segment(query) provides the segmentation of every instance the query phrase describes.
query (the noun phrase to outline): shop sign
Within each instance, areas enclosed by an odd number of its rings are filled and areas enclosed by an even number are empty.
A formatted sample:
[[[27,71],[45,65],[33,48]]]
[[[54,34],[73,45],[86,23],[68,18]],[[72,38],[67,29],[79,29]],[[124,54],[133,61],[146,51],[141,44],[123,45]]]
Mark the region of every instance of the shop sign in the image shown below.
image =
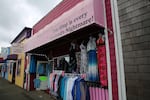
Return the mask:
[[[81,2],[71,9],[66,12],[65,12],[59,17],[47,25],[42,29],[40,30],[34,35],[29,39],[28,40],[26,44],[25,42],[25,52],[29,51],[36,48],[46,44],[57,39],[73,32],[80,29],[85,27],[94,23],[102,26],[104,25],[104,21],[103,6],[101,6],[102,2],[102,0],[86,0],[82,2]]]
[[[11,54],[18,54],[23,53],[24,48],[22,43],[13,43],[11,49]]]
[[[1,50],[1,56],[5,59],[8,57],[6,56],[10,54],[10,48],[8,47],[2,47]]]
[[[64,21],[64,23],[62,23],[51,31],[53,31],[52,34],[53,32],[54,36],[50,38],[53,38],[63,36],[64,34],[71,33],[81,28],[90,24],[94,23],[94,18],[91,14],[91,16],[89,16],[89,12],[84,12],[74,18],[67,20]]]

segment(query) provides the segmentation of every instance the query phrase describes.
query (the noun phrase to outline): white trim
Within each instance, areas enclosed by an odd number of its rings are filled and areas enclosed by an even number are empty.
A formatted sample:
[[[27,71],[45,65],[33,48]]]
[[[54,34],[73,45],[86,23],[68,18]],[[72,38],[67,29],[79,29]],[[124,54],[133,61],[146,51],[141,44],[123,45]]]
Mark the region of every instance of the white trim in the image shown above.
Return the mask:
[[[27,55],[29,55],[40,56],[44,57],[48,60],[46,61],[50,61],[50,60],[46,54],[42,54],[32,53],[27,53]]]
[[[104,13],[105,25],[105,35],[106,41],[105,39],[106,45],[106,50],[107,64],[107,68],[108,82],[108,90],[109,100],[112,100],[112,85],[111,72],[111,67],[110,56],[109,43],[108,37],[107,24],[106,13],[105,0],[103,0],[104,9]]]
[[[118,88],[119,100],[126,100],[126,95],[125,82],[124,67],[123,59],[122,50],[122,45],[120,33],[120,28],[119,19],[118,12],[117,1],[115,0],[111,0],[112,15],[113,23],[114,34],[115,48],[116,57],[117,71],[118,84]]]
[[[105,34],[106,42],[106,49],[107,63],[107,68],[108,82],[108,88],[109,96],[109,100],[112,100],[112,80],[111,76],[112,78],[111,73],[111,67],[110,56],[109,43],[108,37],[108,33],[106,30]]]

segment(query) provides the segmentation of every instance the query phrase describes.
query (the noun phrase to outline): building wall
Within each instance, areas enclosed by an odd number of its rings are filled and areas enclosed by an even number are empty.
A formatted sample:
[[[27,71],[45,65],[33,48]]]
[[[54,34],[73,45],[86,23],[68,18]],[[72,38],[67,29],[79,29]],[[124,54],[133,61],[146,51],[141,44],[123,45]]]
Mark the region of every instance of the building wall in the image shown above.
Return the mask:
[[[121,35],[123,47],[123,53],[125,69],[126,84],[127,92],[127,99],[130,100],[149,100],[150,96],[149,93],[150,95],[150,0],[118,0],[119,17],[121,30]]]
[[[16,54],[18,55],[16,67],[15,81],[15,85],[19,86],[19,87],[23,88],[24,80],[24,76],[25,62],[25,54],[23,50],[23,46],[21,45],[24,45],[25,41],[31,36],[31,30],[33,29],[26,27],[19,33],[19,35],[10,43],[12,44],[11,51],[12,54]],[[20,64],[18,64],[18,61],[21,60]]]
[[[17,65],[16,72],[17,70],[20,70],[20,73],[18,75],[16,74],[16,77],[15,77],[15,83],[18,86],[23,88],[23,82],[24,82],[24,62],[25,62],[25,54],[23,53],[22,54],[18,54],[18,59],[21,59],[21,65],[20,65],[20,69],[18,69],[19,68],[19,66]],[[17,72],[16,73],[17,73]]]
[[[8,69],[8,81],[11,82],[12,82],[12,73],[10,73],[11,67],[10,69],[10,65],[9,62],[11,61],[7,61]],[[10,55],[12,50],[10,46]]]
[[[8,81],[11,82],[12,82],[12,74],[8,74]]]
[[[12,82],[12,78],[13,74],[11,72],[10,74],[10,69],[11,71],[9,64],[8,67],[9,65],[8,72],[8,81],[11,82]],[[9,63],[8,61],[7,64]]]
[[[16,74],[16,77],[15,77],[15,84],[20,87],[23,88],[23,84],[24,84],[24,69],[25,69],[25,53],[23,52],[19,54],[18,54],[18,60],[21,59],[21,63],[20,66],[17,65],[17,67],[16,67],[16,72],[18,70],[21,72],[18,75]],[[23,44],[25,43],[26,39],[25,39],[21,42]],[[20,67],[20,68],[19,67]],[[17,73],[17,72],[16,73]]]
[[[1,57],[3,57],[5,59],[8,57],[6,56],[10,54],[10,47],[2,47],[1,50]]]

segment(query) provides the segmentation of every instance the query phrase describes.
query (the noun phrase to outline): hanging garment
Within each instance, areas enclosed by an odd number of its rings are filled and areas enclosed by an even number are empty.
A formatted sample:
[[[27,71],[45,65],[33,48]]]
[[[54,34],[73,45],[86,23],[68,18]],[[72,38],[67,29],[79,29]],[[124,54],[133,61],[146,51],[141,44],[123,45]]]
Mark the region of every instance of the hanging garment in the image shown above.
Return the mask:
[[[34,85],[34,81],[32,81],[36,78],[36,74],[30,74],[29,83],[30,81],[29,86],[30,90],[35,90]]]
[[[72,91],[73,100],[77,100],[77,97],[79,97],[80,91],[78,90],[77,90],[77,84],[78,80],[80,80],[80,78],[77,78],[74,82],[73,88]],[[77,92],[78,91],[78,92],[79,93],[77,94]]]
[[[68,85],[69,77],[66,77],[64,89],[64,95],[63,100],[67,100],[67,94],[68,96],[67,91]]]
[[[61,99],[65,100],[66,91],[65,87],[66,89],[66,83],[67,77],[63,77],[61,81],[60,91],[60,95]]]
[[[99,88],[98,92],[99,90],[99,100],[109,100],[108,97],[108,90],[103,88]],[[106,93],[107,93],[107,94],[106,95]]]
[[[102,87],[102,97],[103,99],[101,100],[106,100],[105,97],[105,91]]]
[[[81,82],[85,82],[83,81],[85,80],[79,77],[74,81],[74,85],[72,91],[73,100],[83,100],[80,98],[84,98],[82,96],[81,86],[82,88],[81,83]],[[82,85],[83,85],[83,84],[82,83]]]
[[[37,78],[33,80],[34,82],[34,88],[39,88],[40,86],[40,81],[41,83],[40,79]]]
[[[70,51],[69,58],[70,56],[69,63],[70,67],[69,68],[69,72],[76,72],[77,65],[76,54],[76,48],[74,43],[71,43]]]
[[[61,75],[57,75],[54,83],[54,92],[56,92],[57,94],[58,88],[58,83],[60,76]]]
[[[92,100],[93,99],[92,88],[93,87],[89,87],[90,96],[90,100]]]
[[[108,90],[103,88],[95,87],[91,87],[90,85],[89,89],[90,95],[90,100],[109,100],[109,96],[108,98],[109,94],[108,96]]]
[[[92,87],[92,92],[93,96],[92,100],[96,100],[96,91],[95,87]]]
[[[38,63],[38,67],[37,74],[39,74],[40,75],[45,73],[44,66],[44,65],[40,63],[39,65]]]
[[[49,79],[50,77],[50,91],[53,91],[54,90],[54,86],[55,74],[53,73],[51,73]]]
[[[70,77],[68,80],[67,85],[66,96],[66,100],[73,100],[72,92],[75,80],[79,77]]]
[[[48,73],[48,80],[47,85],[48,83],[48,89],[50,89],[50,73]]]
[[[63,99],[64,86],[64,82],[65,78],[64,76],[61,80],[60,85],[60,90],[59,93],[60,91],[59,95],[60,93],[60,98]]]
[[[109,100],[108,90],[106,88],[105,91],[105,100]]]
[[[106,50],[105,43],[104,39],[100,33],[99,38],[97,41],[97,46],[98,52],[97,56],[98,60],[98,66],[99,72],[100,82],[102,86],[108,86],[107,71],[107,67],[106,54]]]
[[[26,88],[28,92],[30,89],[30,74],[28,73],[26,73]]]
[[[31,56],[26,56],[25,60],[26,58],[26,63],[25,70],[26,74],[29,73],[30,65]]]
[[[89,92],[87,89],[87,84],[86,86],[85,81],[81,81],[80,84],[81,97],[81,100],[89,100],[90,97],[88,97],[89,95],[88,91]],[[88,95],[88,96],[87,97],[87,95]]]
[[[60,70],[64,70],[65,72],[69,72],[68,67],[69,69],[69,65],[68,62],[64,59],[66,58],[61,58],[60,63],[59,62],[60,66],[59,64]]]
[[[98,89],[99,93],[98,91],[99,97],[100,98],[98,99],[103,100],[102,95],[101,87],[100,89],[99,87]]]
[[[89,86],[86,84],[85,83],[86,89],[86,100],[90,100],[91,97],[90,96]]]
[[[100,100],[99,97],[99,92],[98,94],[99,90],[98,89],[100,88],[96,87],[95,88],[96,99],[94,100]]]
[[[81,52],[81,62],[80,69],[80,73],[85,73],[87,70],[87,52],[86,48],[83,44],[83,42],[80,46]]]
[[[87,46],[88,58],[88,64],[87,79],[89,81],[98,81],[98,70],[97,66],[98,68],[97,64],[97,60],[96,47],[95,38],[90,37],[90,41],[89,39]]]
[[[61,84],[63,77],[64,76],[60,76],[59,80],[58,81],[58,88],[57,95],[58,93],[58,98],[61,98]]]
[[[32,73],[36,73],[36,61],[34,56],[31,56],[30,67],[29,72]]]
[[[77,65],[76,73],[80,73],[81,61],[81,52],[77,52],[79,53],[76,53]]]

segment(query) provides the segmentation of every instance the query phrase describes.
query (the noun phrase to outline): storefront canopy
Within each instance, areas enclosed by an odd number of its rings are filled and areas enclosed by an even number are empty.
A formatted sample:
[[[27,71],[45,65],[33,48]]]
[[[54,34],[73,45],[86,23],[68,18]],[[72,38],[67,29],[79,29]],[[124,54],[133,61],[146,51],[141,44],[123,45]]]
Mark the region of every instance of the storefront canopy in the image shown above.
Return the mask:
[[[18,56],[17,54],[10,54],[12,55],[8,55],[6,60],[17,60]]]
[[[27,52],[44,45],[62,37],[80,29],[81,29],[92,24],[96,24],[102,27],[104,27],[104,13],[103,0],[83,0],[67,11],[65,12],[56,19],[54,20],[50,23],[46,25],[41,29],[34,35],[29,39],[27,41],[25,44],[24,51]],[[40,22],[36,24],[39,25],[40,23]],[[45,16],[43,19],[44,20]],[[43,24],[42,22],[41,25]],[[58,6],[60,6],[59,4]],[[62,3],[61,4],[62,6]]]
[[[5,63],[5,60],[2,58],[0,58],[0,63]]]

